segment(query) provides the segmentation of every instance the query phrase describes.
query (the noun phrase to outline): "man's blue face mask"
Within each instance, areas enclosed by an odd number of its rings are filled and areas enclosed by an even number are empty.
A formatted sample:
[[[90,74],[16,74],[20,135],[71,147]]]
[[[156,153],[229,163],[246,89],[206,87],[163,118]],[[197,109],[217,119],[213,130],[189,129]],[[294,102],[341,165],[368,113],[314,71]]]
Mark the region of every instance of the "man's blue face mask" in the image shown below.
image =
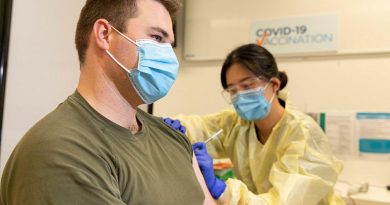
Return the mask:
[[[232,96],[232,102],[239,116],[246,120],[251,121],[263,119],[267,116],[270,111],[272,102],[274,98],[275,94],[274,94],[269,102],[267,100],[264,94],[265,89],[269,86],[269,82],[264,88],[260,87],[253,89],[238,92],[233,98]]]
[[[160,43],[147,39],[138,40],[134,41],[129,38],[120,32],[115,28],[111,26],[112,28],[128,41],[136,45],[138,49],[138,67],[135,69],[128,69],[121,63],[107,50],[106,51],[109,56],[122,68],[128,73],[128,77],[140,97],[146,104],[150,104],[160,99],[166,95],[170,89],[177,77],[179,65],[178,61],[172,47],[169,43]]]

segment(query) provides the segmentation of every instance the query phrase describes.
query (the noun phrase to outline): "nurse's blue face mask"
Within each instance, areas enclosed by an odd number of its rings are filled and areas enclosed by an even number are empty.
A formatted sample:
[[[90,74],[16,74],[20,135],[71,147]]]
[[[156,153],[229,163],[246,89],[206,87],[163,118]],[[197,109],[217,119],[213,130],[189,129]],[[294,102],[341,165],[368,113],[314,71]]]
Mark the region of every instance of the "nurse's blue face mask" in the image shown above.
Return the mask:
[[[260,120],[265,118],[269,114],[271,107],[271,105],[275,95],[275,92],[272,97],[268,102],[264,94],[265,90],[271,82],[269,82],[263,87],[258,87],[242,91],[238,91],[238,92],[230,98],[233,104],[235,109],[241,118],[250,121]]]
[[[147,39],[142,39],[134,41],[129,38],[120,32],[115,27],[110,27],[127,40],[137,46],[138,50],[138,64],[137,68],[129,69],[127,68],[121,63],[106,49],[106,53],[123,69],[128,73],[128,77],[133,86],[140,97],[146,104],[150,104],[164,97],[168,92],[176,79],[178,71],[179,65],[178,61],[170,43],[160,43]]]

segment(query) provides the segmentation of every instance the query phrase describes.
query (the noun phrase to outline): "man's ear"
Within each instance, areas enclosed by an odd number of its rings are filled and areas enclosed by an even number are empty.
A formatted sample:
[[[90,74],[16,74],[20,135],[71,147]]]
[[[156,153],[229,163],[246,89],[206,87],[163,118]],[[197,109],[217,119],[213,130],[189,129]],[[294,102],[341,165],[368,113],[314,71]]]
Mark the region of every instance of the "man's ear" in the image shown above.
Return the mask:
[[[112,30],[110,25],[108,21],[104,19],[99,19],[94,23],[92,31],[93,40],[94,39],[96,43],[96,46],[104,50],[108,50],[110,46],[110,34]]]

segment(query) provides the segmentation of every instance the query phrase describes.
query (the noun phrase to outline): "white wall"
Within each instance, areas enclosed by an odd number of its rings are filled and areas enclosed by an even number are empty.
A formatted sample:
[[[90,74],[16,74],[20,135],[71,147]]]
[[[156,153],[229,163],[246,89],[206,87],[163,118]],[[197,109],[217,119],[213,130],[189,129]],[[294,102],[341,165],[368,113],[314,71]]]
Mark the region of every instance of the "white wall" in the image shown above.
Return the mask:
[[[287,58],[277,59],[279,68],[287,72],[290,79],[286,88],[290,95],[290,101],[303,111],[308,112],[345,111],[375,111],[390,112],[390,93],[386,91],[390,86],[390,54],[368,54],[366,55],[357,55],[335,56],[303,58]],[[215,112],[228,107],[220,94],[222,88],[219,75],[222,61],[214,61],[188,62],[182,60],[178,79],[167,97],[155,104],[155,114],[159,116],[173,116],[179,114],[205,114]],[[385,186],[390,183],[390,165],[389,161],[355,160],[345,160],[345,167],[340,179],[355,183],[367,182],[373,185]],[[182,16],[178,22],[178,32],[176,36],[178,43],[177,54],[182,59],[183,54],[184,22]],[[223,8],[209,7],[204,10],[204,14],[216,10],[222,11]],[[388,37],[382,36],[378,41],[389,42]],[[382,1],[384,9],[390,7],[387,1]],[[268,1],[266,5],[277,8],[272,1]],[[351,18],[346,24],[356,24]],[[356,38],[357,33],[350,33],[351,37]],[[390,20],[390,11],[385,18]],[[387,23],[381,26],[388,26]],[[380,32],[379,27],[376,32]]]
[[[11,33],[6,87],[1,149],[1,170],[3,170],[5,163],[18,141],[31,126],[45,115],[52,110],[70,94],[75,90],[77,83],[79,70],[79,66],[74,41],[74,36],[76,25],[80,10],[84,1],[35,0],[34,1],[14,0],[11,27]]]
[[[297,17],[304,17],[304,19],[314,16],[322,16],[327,15],[326,19],[331,20],[330,15],[338,18],[338,26],[331,21],[328,23],[330,27],[334,26],[338,27],[338,32],[335,38],[339,41],[338,46],[338,52],[343,53],[349,52],[376,51],[380,50],[390,52],[390,41],[382,40],[387,38],[390,34],[390,29],[387,22],[390,11],[388,0],[373,0],[367,3],[367,0],[319,0],[315,1],[307,0],[297,0],[293,1],[277,0],[270,1],[252,0],[239,1],[235,0],[186,0],[186,9],[185,21],[187,25],[185,29],[186,34],[184,51],[186,59],[196,60],[197,59],[216,59],[221,60],[225,58],[225,53],[231,50],[235,47],[249,41],[254,41],[255,34],[253,28],[254,24],[260,20],[268,20],[283,19],[286,26],[290,24],[286,19],[293,19]],[[308,33],[314,32],[314,27],[308,25]],[[276,36],[269,34],[269,40]],[[296,52],[303,51],[302,47]],[[275,49],[272,45],[269,49]],[[287,51],[287,47],[281,50]],[[323,27],[323,31],[328,30]]]

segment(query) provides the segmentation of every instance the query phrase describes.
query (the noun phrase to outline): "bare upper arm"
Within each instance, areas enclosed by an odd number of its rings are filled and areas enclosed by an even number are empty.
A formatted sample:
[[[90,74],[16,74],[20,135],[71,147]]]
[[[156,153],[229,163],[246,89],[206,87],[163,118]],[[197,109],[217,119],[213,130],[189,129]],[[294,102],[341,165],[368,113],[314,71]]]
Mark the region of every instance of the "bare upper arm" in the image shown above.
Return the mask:
[[[193,155],[193,168],[195,172],[197,178],[201,186],[205,196],[205,199],[203,205],[216,205],[216,204],[215,200],[214,200],[209,192],[209,191],[204,180],[203,176],[201,172],[196,158],[194,154]]]

